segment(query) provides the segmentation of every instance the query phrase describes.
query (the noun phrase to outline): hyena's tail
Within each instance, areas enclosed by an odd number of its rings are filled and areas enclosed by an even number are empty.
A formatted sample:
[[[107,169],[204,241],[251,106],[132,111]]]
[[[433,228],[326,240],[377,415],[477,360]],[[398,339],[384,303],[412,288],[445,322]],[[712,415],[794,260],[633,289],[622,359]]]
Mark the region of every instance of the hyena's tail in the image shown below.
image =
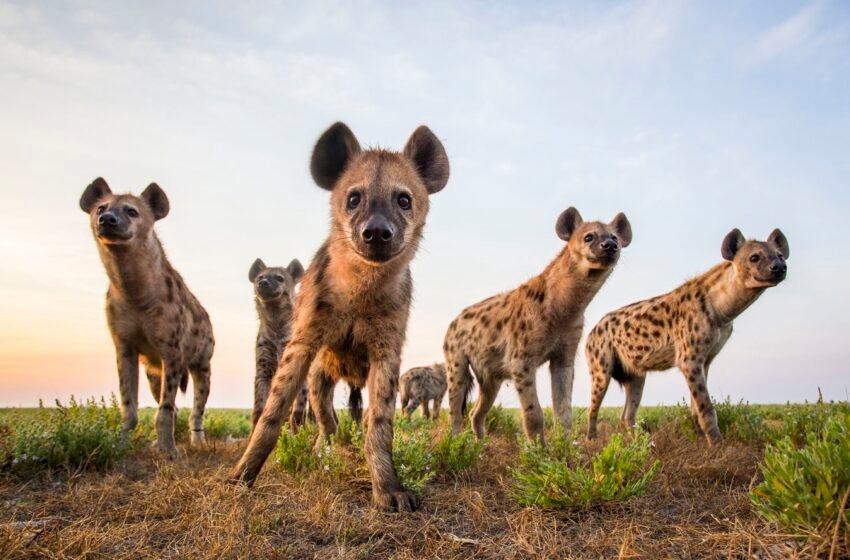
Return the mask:
[[[183,372],[180,382],[180,389],[182,393],[186,393],[188,385],[189,377],[189,371],[187,370]]]
[[[349,385],[350,391],[348,403],[349,411],[352,419],[357,423],[361,423],[362,417],[362,396],[361,389],[352,385]]]
[[[461,409],[462,415],[465,416],[467,409],[469,400],[472,392],[474,388],[474,378],[472,375],[468,375],[466,382],[466,386],[464,391]]]

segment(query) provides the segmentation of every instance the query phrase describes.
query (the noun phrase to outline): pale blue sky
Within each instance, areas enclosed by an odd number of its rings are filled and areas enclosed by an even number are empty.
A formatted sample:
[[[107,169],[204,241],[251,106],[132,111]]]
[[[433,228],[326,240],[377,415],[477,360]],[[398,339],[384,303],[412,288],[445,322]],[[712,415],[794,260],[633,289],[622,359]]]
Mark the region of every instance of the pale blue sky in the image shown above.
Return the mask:
[[[312,143],[330,122],[344,119],[363,143],[399,149],[413,128],[424,122],[443,140],[452,163],[452,180],[433,200],[425,241],[413,267],[416,291],[403,367],[438,361],[447,324],[466,305],[515,286],[541,270],[563,244],[554,234],[555,218],[572,204],[588,219],[610,219],[621,210],[631,219],[635,240],[587,312],[588,325],[621,305],[666,291],[720,261],[719,242],[733,226],[759,239],[781,226],[792,248],[787,282],[769,292],[737,321],[735,334],[712,368],[709,390],[716,396],[762,402],[814,400],[819,385],[827,398],[845,399],[850,389],[850,293],[847,288],[850,262],[845,223],[850,203],[850,2],[829,2],[421,3],[310,4],[117,2],[0,3],[0,405],[32,404],[40,397],[105,394],[118,389],[102,302],[107,283],[77,197],[93,178],[102,174],[116,190],[139,190],[156,180],[170,196],[172,212],[158,227],[171,259],[212,315],[217,340],[211,406],[250,406],[256,324],[247,269],[257,256],[270,264],[309,260],[328,230],[327,193],[311,184],[307,166]],[[644,403],[675,403],[687,393],[680,375],[671,371],[648,380]],[[588,377],[582,350],[577,363],[574,404],[588,403]],[[548,372],[540,370],[541,401],[549,403]],[[623,394],[614,386],[604,404],[621,404]],[[514,387],[503,388],[501,401],[516,404]]]

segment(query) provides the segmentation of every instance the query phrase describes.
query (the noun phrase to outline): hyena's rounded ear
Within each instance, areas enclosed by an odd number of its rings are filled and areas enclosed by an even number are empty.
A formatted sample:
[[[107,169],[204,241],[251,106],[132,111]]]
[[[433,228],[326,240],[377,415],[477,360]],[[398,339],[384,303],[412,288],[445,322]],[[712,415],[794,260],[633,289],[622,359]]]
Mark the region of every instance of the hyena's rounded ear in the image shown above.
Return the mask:
[[[423,181],[429,194],[433,194],[443,189],[448,182],[450,171],[448,157],[441,142],[428,127],[422,125],[415,130],[407,141],[402,154],[413,163],[418,174]]]
[[[628,219],[624,213],[620,212],[615,217],[610,224],[616,233],[620,243],[620,247],[623,248],[629,246],[632,240],[632,231],[630,223]]]
[[[777,248],[785,259],[789,258],[790,254],[790,248],[787,240],[785,236],[782,231],[778,227],[771,232],[768,238],[768,242],[773,243]]]
[[[262,271],[266,269],[266,266],[263,261],[259,258],[257,258],[252,265],[249,271],[249,280],[253,283],[256,278]]]
[[[583,223],[582,217],[577,209],[572,206],[561,213],[556,222],[556,232],[559,238],[568,242],[575,229]]]
[[[152,183],[142,192],[141,197],[146,203],[152,212],[155,220],[159,220],[167,216],[170,209],[170,205],[167,197],[164,191],[155,183]]]
[[[739,229],[735,228],[727,234],[722,243],[721,248],[721,254],[724,259],[729,261],[733,260],[739,250],[746,240],[742,233]]]
[[[106,181],[101,177],[97,177],[91,184],[87,186],[82,195],[79,202],[80,207],[84,212],[89,213],[98,201],[112,192]]]
[[[287,270],[292,277],[295,283],[298,283],[301,279],[304,273],[304,269],[303,266],[297,258],[291,261],[287,267]]]
[[[358,141],[348,126],[341,122],[336,122],[322,134],[315,146],[311,157],[310,170],[313,178],[317,185],[327,190],[332,190],[337,181],[344,171],[351,159],[361,151]]]

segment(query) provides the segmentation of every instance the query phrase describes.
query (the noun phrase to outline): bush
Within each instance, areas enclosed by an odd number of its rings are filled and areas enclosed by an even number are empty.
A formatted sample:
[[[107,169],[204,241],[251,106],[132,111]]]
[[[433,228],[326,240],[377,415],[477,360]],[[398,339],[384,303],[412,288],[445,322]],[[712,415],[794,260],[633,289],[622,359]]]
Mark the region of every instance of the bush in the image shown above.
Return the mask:
[[[485,444],[484,440],[478,440],[470,430],[462,432],[457,435],[452,435],[451,430],[447,430],[442,438],[433,448],[434,471],[441,475],[452,475],[471,467],[480,456]]]
[[[829,418],[835,415],[850,414],[850,406],[847,402],[837,403],[825,403],[820,401],[814,404],[794,405],[785,407],[779,417],[782,424],[781,433],[790,437],[793,443],[797,446],[805,445],[811,437],[818,438],[822,436],[825,427]]]
[[[790,436],[767,448],[762,466],[763,482],[756,487],[750,495],[751,500],[755,507],[765,518],[801,535],[831,537],[836,523],[840,523],[839,512],[846,494],[850,489],[850,411],[845,410],[826,419],[821,429],[815,430],[808,434],[806,446],[798,449]],[[850,509],[845,508],[842,514],[845,545],[850,544]]]
[[[519,425],[517,421],[517,412],[505,409],[500,404],[493,407],[489,410],[485,419],[485,430],[487,434],[494,433],[501,434],[511,439],[515,438],[520,431]]]
[[[245,438],[250,434],[251,428],[251,423],[250,412],[231,410],[211,410],[206,412],[204,419],[204,425],[205,435],[210,438],[219,439],[226,439],[227,437],[240,438]],[[186,411],[187,425],[188,428],[188,411]]]
[[[316,468],[319,464],[317,455],[313,453],[314,442],[318,434],[318,430],[315,424],[305,422],[294,434],[285,425],[279,436],[275,453],[276,463],[284,470],[293,474]]]
[[[769,431],[765,422],[765,414],[762,408],[740,401],[736,404],[732,403],[728,396],[724,401],[715,401],[714,405],[717,416],[718,424],[721,433],[725,438],[737,440],[744,443],[758,444],[770,440]]]
[[[651,459],[651,443],[648,434],[638,432],[624,441],[623,434],[614,434],[607,446],[591,459],[589,466],[575,464],[555,458],[537,443],[525,443],[520,447],[520,466],[510,469],[515,481],[514,496],[521,505],[530,505],[548,508],[559,508],[623,500],[642,494],[650,481],[657,473],[660,467],[659,461]],[[571,450],[568,454],[572,460],[577,454]]]
[[[402,485],[407,489],[421,496],[425,485],[434,478],[435,474],[432,468],[433,458],[429,434],[424,430],[407,431],[402,429],[396,429],[394,433],[393,452],[393,460],[396,472]]]
[[[86,468],[105,468],[113,465],[134,448],[134,442],[122,439],[122,420],[120,410],[113,395],[108,405],[103,398],[99,402],[92,398],[80,404],[72,397],[67,406],[56,400],[56,408],[45,408],[40,402],[38,410],[20,417],[19,421],[5,426],[1,431],[3,442],[0,448],[6,453],[6,465],[16,472],[24,473],[45,469],[65,469],[69,471]]]

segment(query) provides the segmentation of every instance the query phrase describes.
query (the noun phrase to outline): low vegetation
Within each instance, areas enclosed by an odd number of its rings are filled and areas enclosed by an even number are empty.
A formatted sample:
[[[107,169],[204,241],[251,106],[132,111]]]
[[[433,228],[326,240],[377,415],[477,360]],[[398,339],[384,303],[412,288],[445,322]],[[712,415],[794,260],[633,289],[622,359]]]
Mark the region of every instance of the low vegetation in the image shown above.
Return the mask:
[[[102,556],[117,557],[205,556],[370,557],[562,557],[566,549],[575,557],[647,556],[662,557],[846,557],[850,552],[850,407],[845,402],[763,406],[723,401],[716,404],[725,442],[710,450],[695,433],[687,405],[641,408],[635,431],[622,431],[618,409],[602,409],[599,440],[585,440],[585,410],[575,409],[573,430],[565,433],[546,410],[546,447],[525,443],[516,410],[494,407],[487,417],[485,441],[478,441],[469,430],[452,437],[445,420],[396,417],[394,460],[403,483],[423,497],[423,511],[406,516],[372,511],[362,429],[342,410],[336,435],[318,446],[314,424],[282,432],[274,455],[252,491],[224,485],[221,480],[239,456],[251,426],[247,410],[209,410],[205,422],[209,444],[197,450],[188,447],[176,462],[166,462],[152,451],[154,410],[142,410],[139,427],[130,439],[121,441],[120,413],[114,401],[74,401],[54,407],[0,410],[0,549],[10,558]],[[178,437],[185,437],[187,411],[179,411]]]

